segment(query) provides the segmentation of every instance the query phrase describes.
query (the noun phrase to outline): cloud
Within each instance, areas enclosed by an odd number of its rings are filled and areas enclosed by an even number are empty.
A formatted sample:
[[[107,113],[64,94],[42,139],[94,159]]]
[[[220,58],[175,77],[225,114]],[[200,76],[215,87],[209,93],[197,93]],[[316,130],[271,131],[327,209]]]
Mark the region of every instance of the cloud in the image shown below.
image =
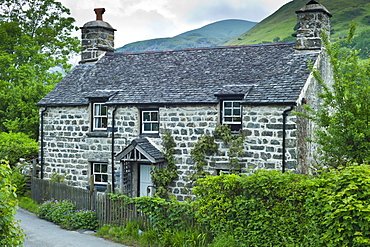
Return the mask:
[[[94,8],[103,7],[107,10],[102,18],[118,30],[115,34],[115,47],[120,47],[128,43],[143,40],[164,37],[171,37],[187,31],[201,27],[210,23],[224,19],[241,19],[253,21],[260,21],[275,11],[290,0],[185,0],[58,0],[65,6],[71,10],[71,14],[76,20],[76,25],[80,27],[85,23],[95,19]],[[80,36],[79,32],[74,35]]]

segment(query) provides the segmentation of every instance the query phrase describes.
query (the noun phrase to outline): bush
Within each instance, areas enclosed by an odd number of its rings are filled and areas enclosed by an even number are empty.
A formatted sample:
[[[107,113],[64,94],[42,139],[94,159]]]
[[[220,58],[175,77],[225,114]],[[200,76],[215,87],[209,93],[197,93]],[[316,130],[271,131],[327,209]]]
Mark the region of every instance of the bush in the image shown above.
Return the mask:
[[[298,243],[307,243],[307,246],[316,246],[315,233],[311,231],[312,222],[308,216],[308,212],[304,205],[312,190],[315,183],[307,176],[289,173],[281,173],[277,171],[265,171],[261,170],[250,176],[226,175],[209,177],[204,179],[198,180],[198,186],[194,188],[194,193],[199,197],[195,203],[197,207],[196,218],[201,225],[214,236],[223,235],[239,243],[239,246],[289,246]],[[220,243],[222,239],[216,239]]]
[[[20,173],[21,166],[17,167],[13,167],[12,171],[11,178],[10,178],[16,188],[16,192],[17,196],[22,196],[25,194],[26,190],[26,179],[24,175]]]
[[[370,246],[370,169],[369,165],[360,165],[352,164],[345,168],[341,168],[322,174],[319,180],[320,184],[312,199],[309,199],[311,213],[315,223],[315,228],[319,230],[321,234],[322,243],[329,244],[332,246]]]
[[[59,201],[54,199],[42,203],[39,208],[39,217],[46,220],[59,224],[64,228],[69,230],[84,229],[89,229],[93,230],[97,229],[98,225],[98,221],[97,216],[95,211],[84,209],[77,210],[75,204],[71,203],[70,201],[66,200]]]
[[[0,132],[0,159],[8,159],[10,164],[13,165],[18,162],[20,158],[29,158],[38,154],[38,144],[36,140],[32,139],[23,133],[12,133]]]
[[[46,220],[53,222],[57,224],[61,223],[66,213],[72,211],[76,210],[76,206],[69,201],[67,200],[59,201],[55,199],[54,199],[47,201],[40,205],[39,212],[39,217]]]
[[[10,179],[11,173],[12,172],[7,162],[1,160],[0,165],[0,213],[0,246],[18,246],[22,245],[24,238],[23,231],[19,228],[18,224],[15,219],[15,215],[17,206],[16,194],[15,193],[15,188]]]
[[[84,209],[80,209],[82,210],[75,210],[66,212],[61,220],[61,226],[69,230],[84,229],[88,229],[93,230],[97,229],[98,225],[98,221],[97,216],[95,211]]]

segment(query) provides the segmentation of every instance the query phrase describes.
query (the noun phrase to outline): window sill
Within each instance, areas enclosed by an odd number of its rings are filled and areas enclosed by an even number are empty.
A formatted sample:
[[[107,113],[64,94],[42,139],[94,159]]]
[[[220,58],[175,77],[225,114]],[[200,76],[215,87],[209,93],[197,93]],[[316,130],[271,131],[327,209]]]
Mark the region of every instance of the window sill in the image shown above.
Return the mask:
[[[88,131],[87,136],[92,137],[108,137],[108,132],[102,131],[98,132],[89,132]]]
[[[141,132],[140,137],[159,137],[159,133],[142,133]]]

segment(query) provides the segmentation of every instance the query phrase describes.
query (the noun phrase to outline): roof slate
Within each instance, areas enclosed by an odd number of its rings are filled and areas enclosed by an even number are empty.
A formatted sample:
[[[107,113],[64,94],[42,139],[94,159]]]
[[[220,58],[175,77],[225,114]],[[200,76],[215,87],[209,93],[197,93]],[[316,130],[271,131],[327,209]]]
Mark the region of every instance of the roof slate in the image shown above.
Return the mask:
[[[218,102],[216,95],[229,94],[244,94],[245,104],[280,104],[295,103],[310,73],[308,66],[308,61],[315,62],[319,52],[299,54],[294,52],[294,42],[283,43],[198,49],[187,49],[175,51],[170,51],[134,54],[108,53],[95,64],[85,64],[77,65],[53,90],[37,104],[41,106],[85,105],[89,103],[89,98],[102,97],[108,98],[107,104],[205,104]]]

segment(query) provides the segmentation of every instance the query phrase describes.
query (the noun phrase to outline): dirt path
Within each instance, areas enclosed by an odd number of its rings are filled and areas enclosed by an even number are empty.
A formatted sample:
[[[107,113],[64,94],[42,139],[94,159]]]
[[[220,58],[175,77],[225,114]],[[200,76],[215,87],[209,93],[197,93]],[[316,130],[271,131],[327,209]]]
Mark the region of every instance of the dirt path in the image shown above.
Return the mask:
[[[68,231],[60,228],[59,226],[47,221],[40,219],[33,214],[21,208],[17,210],[16,218],[21,221],[20,226],[24,231],[27,236],[26,237],[24,244],[25,247],[102,247],[124,247],[124,245],[119,244],[108,241],[105,240],[92,235],[92,232],[86,232],[82,233],[75,231]]]

